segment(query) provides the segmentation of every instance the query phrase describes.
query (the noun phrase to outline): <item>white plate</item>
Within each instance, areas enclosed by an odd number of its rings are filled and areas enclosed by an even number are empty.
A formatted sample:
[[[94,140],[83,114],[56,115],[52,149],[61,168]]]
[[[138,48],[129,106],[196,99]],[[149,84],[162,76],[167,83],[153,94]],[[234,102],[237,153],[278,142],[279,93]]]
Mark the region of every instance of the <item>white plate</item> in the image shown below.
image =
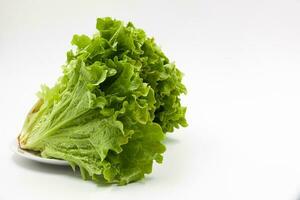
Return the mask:
[[[18,155],[24,158],[39,162],[47,164],[58,165],[62,165],[64,166],[69,165],[67,161],[63,160],[55,159],[42,158],[41,156],[37,155],[32,152],[24,150],[20,148],[17,140],[14,140],[11,145],[11,147],[12,151],[16,153]]]

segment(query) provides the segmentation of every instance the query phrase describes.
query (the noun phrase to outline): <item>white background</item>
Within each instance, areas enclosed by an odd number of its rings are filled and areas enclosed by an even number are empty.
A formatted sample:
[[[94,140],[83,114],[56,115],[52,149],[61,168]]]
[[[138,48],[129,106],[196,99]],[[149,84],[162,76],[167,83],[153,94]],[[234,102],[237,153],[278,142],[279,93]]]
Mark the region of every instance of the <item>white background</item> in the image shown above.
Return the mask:
[[[71,0],[34,1],[24,0],[0,0],[0,180],[0,200],[20,199],[24,200],[85,199],[140,199],[255,200],[295,200],[300,197],[300,25],[300,0],[206,0],[193,1],[175,0],[170,1],[136,0],[81,1]],[[188,106],[187,118],[190,124],[188,128],[178,130],[169,136],[163,165],[155,165],[153,173],[143,180],[123,187],[98,185],[88,181],[83,181],[68,168],[43,165],[19,158],[10,151],[9,145],[19,132],[26,114],[36,99],[35,94],[39,89],[41,82],[52,86],[60,73],[60,67],[65,61],[65,53],[70,47],[70,41],[74,33],[92,35],[95,31],[96,18],[110,16],[126,21],[132,21],[138,27],[142,28],[160,44],[163,50],[185,74],[184,80],[189,92],[183,99],[184,104]]]

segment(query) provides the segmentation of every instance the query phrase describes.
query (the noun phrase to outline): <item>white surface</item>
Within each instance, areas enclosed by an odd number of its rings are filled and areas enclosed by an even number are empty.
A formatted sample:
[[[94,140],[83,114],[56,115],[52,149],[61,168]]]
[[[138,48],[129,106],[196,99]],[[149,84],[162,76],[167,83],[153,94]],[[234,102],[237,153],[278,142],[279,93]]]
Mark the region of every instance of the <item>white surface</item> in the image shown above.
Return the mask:
[[[123,1],[111,0],[103,2],[98,0],[90,1],[58,1],[0,0],[0,129],[0,169],[1,173],[0,186],[0,200],[23,199],[21,200],[88,199],[138,199],[253,200],[294,200],[300,197],[300,125],[300,0],[241,0],[155,1],[129,0]],[[111,16],[124,20],[130,20],[156,39],[171,60],[175,60],[178,66],[185,74],[185,80],[189,93],[183,100],[188,107],[187,116],[190,126],[169,135],[168,146],[163,165],[155,165],[153,173],[142,181],[123,187],[97,185],[91,182],[82,181],[78,175],[74,176],[69,168],[49,166],[27,161],[14,156],[9,150],[9,144],[20,130],[26,114],[36,100],[34,95],[38,90],[41,83],[53,84],[60,73],[60,66],[64,63],[66,50],[70,48],[69,42],[74,33],[94,34],[95,28],[95,19],[102,16]]]
[[[12,142],[10,147],[11,149],[16,155],[20,156],[20,158],[15,157],[18,159],[23,158],[28,159],[32,161],[34,161],[46,164],[56,165],[67,166],[69,165],[67,161],[63,160],[55,159],[44,158],[40,156],[29,151],[28,151],[21,149],[19,145],[17,140],[15,138]]]

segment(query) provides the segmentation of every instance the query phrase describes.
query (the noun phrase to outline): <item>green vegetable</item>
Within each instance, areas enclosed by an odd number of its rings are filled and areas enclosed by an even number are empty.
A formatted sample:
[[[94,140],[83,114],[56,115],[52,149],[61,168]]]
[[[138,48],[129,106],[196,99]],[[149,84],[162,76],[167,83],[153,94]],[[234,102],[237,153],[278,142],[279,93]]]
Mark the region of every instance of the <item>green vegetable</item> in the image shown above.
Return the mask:
[[[121,185],[143,178],[145,174],[151,173],[153,161],[161,163],[163,159],[162,154],[166,149],[162,143],[166,132],[171,132],[180,126],[188,126],[185,117],[186,108],[181,106],[179,96],[187,91],[181,82],[182,74],[168,59],[154,42],[153,38],[148,38],[143,30],[135,28],[131,22],[126,25],[120,21],[109,18],[98,18],[96,27],[98,31],[92,38],[85,35],[73,35],[72,44],[77,46],[77,50],[67,52],[67,62],[63,67],[63,74],[58,80],[55,86],[51,88],[44,85],[38,94],[39,100],[27,117],[19,138],[19,143],[21,148],[40,152],[42,157],[67,160],[74,170],[78,166],[83,178],[97,181],[102,175],[108,183],[117,183]]]

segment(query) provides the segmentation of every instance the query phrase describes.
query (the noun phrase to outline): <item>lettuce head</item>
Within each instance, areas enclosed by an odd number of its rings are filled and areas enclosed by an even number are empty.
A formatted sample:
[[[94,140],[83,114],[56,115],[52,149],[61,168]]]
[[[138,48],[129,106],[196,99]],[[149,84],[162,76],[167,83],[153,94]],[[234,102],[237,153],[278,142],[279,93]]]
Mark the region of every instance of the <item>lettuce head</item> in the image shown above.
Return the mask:
[[[135,28],[131,22],[125,24],[121,21],[108,18],[98,18],[96,26],[97,32],[91,37],[84,35],[74,35],[71,43],[77,47],[67,53],[67,60],[63,68],[63,74],[52,88],[43,85],[38,95],[39,99],[27,116],[21,133],[18,137],[20,148],[39,152],[42,157],[66,160],[74,170],[78,167],[83,178],[97,181],[101,177],[109,183],[116,183],[122,185],[141,179],[146,174],[151,173],[153,162],[161,163],[163,159],[162,154],[166,148],[162,142],[166,132],[171,132],[180,126],[188,126],[185,117],[186,108],[181,106],[179,94],[186,93],[186,89],[182,82],[182,73],[169,60],[155,43],[153,38],[149,38],[142,29]]]

